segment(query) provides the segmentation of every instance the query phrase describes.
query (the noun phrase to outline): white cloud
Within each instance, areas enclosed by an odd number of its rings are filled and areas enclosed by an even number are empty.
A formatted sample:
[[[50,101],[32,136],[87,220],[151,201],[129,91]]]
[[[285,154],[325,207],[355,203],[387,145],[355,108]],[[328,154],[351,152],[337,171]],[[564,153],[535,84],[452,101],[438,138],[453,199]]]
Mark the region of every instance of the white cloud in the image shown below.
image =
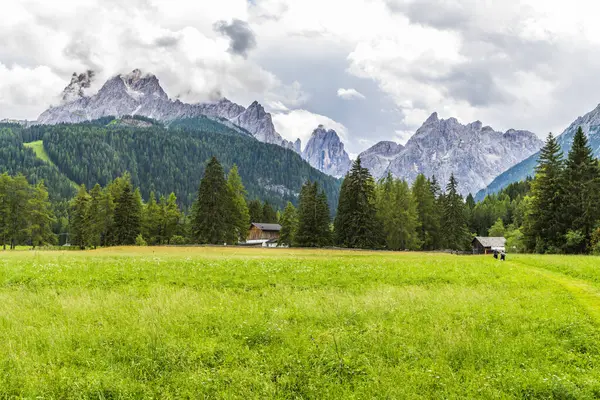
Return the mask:
[[[53,102],[74,71],[96,70],[96,88],[110,75],[138,68],[157,74],[169,95],[191,102],[204,101],[218,93],[244,105],[258,99],[272,111],[280,132],[290,138],[307,138],[320,121],[339,124],[348,148],[363,147],[362,139],[376,140],[402,138],[415,131],[433,111],[465,121],[479,119],[497,129],[524,128],[545,136],[550,129],[558,133],[579,115],[591,110],[600,100],[600,80],[596,79],[600,64],[600,24],[596,23],[600,2],[581,0],[566,2],[535,0],[488,1],[472,0],[347,0],[342,4],[336,0],[221,0],[216,2],[173,0],[59,0],[51,2],[40,0],[3,0],[2,13],[11,17],[0,20],[0,117],[34,118]],[[256,36],[256,49],[248,51],[248,59],[229,53],[230,40],[214,31],[216,21],[245,20]],[[394,100],[397,117],[383,116],[378,107],[360,117],[370,123],[356,130],[351,113],[366,103],[339,101],[367,97],[372,104],[380,104],[383,98]],[[307,85],[303,80],[309,74],[315,81],[331,82],[333,77],[323,74],[323,60],[336,67],[335,85],[319,92],[317,84]],[[364,79],[380,89],[377,93],[356,82]]]
[[[299,109],[284,113],[273,113],[272,117],[276,130],[285,138],[294,142],[299,137],[302,141],[303,148],[313,132],[319,125],[323,125],[327,129],[333,129],[343,141],[348,141],[348,130],[344,125],[325,116],[313,113],[306,110]]]
[[[340,88],[337,92],[337,96],[341,98],[346,100],[357,99],[365,99],[365,97],[363,94],[352,88],[348,89]]]

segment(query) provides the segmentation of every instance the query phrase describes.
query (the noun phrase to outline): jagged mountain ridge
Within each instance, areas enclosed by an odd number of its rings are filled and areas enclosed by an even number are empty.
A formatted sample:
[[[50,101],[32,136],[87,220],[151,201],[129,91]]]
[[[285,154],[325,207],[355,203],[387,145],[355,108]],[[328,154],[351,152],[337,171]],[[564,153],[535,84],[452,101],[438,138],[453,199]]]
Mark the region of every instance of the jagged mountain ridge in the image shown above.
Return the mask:
[[[344,149],[344,145],[335,131],[331,129],[327,130],[323,125],[319,125],[313,132],[302,153],[302,158],[315,168],[329,175],[336,177],[343,177],[348,171],[351,165],[351,161],[349,155]]]
[[[571,148],[573,139],[578,127],[581,127],[588,137],[589,143],[596,157],[600,157],[600,103],[596,108],[583,116],[579,117],[556,138],[565,156],[567,155]],[[495,193],[512,183],[520,181],[533,176],[535,167],[539,156],[539,152],[537,152],[526,159],[508,169],[497,177],[484,189],[477,193],[476,199],[482,200],[488,194]]]
[[[363,167],[368,168],[374,177],[380,178],[385,175],[390,164],[400,153],[405,148],[402,145],[391,141],[381,141],[376,144],[359,155]]]
[[[463,126],[456,118],[440,119],[437,113],[433,113],[409,140],[403,148],[392,142],[382,142],[361,154],[361,161],[365,158],[368,166],[376,178],[381,178],[389,172],[394,176],[412,182],[422,173],[428,177],[434,176],[444,185],[453,173],[458,181],[460,194],[475,193],[484,187],[503,171],[526,158],[540,149],[543,143],[531,132],[511,129],[504,133],[494,131],[490,126],[484,126],[479,120]]]
[[[108,116],[140,115],[162,121],[170,121],[178,119],[205,116],[221,119],[225,119],[249,132],[260,141],[277,145],[294,150],[299,146],[284,139],[274,128],[271,117],[258,102],[254,102],[247,109],[224,98],[216,102],[192,104],[170,99],[161,86],[157,77],[152,74],[144,74],[137,68],[130,73],[114,76],[107,81],[95,95],[87,96],[83,89],[88,88],[94,72],[89,71],[81,75],[74,74],[71,81],[63,92],[61,103],[43,112],[37,120],[38,124],[78,123]]]

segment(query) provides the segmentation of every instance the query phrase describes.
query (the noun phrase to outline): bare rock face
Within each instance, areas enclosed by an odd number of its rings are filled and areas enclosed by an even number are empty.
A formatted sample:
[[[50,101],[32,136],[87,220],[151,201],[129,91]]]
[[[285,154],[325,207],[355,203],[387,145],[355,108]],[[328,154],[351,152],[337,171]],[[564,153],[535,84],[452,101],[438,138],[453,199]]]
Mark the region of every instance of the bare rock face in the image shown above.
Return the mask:
[[[295,147],[293,143],[282,138],[280,134],[276,132],[273,124],[271,115],[265,111],[262,105],[255,101],[244,111],[232,120],[233,123],[247,130],[255,136],[259,141],[267,143],[276,144],[293,150]]]
[[[421,172],[428,177],[435,176],[442,185],[449,180],[450,175],[454,174],[459,184],[459,190],[461,194],[475,193],[486,186],[497,176],[507,169],[532,155],[542,147],[543,143],[535,134],[527,131],[510,130],[504,133],[498,132],[478,121],[465,125],[460,124],[455,118],[439,119],[437,113],[433,113],[409,140],[403,150],[391,162],[388,169],[393,175],[412,182]]]
[[[309,162],[310,165],[319,170],[335,177],[343,177],[349,170],[351,165],[351,161],[337,133],[333,130],[326,130],[323,125],[319,125],[319,127],[313,131],[312,135],[302,153],[302,158]]]
[[[400,153],[405,148],[401,145],[391,141],[381,141],[359,155],[363,167],[367,168],[376,179],[384,177],[387,173],[388,168],[390,164]]]
[[[75,73],[72,76],[71,82],[69,84],[64,90],[62,96],[62,104],[70,103],[79,99],[85,96],[84,90],[90,88],[94,75],[94,71],[89,70],[84,73],[79,74]]]
[[[88,97],[83,90],[89,88],[94,74],[90,71],[80,75],[74,74],[70,83],[63,91],[62,103],[45,111],[38,117],[37,124],[77,123],[107,116],[117,117],[139,115],[162,121],[169,121],[180,118],[191,118],[201,116],[206,116],[228,121],[248,131],[258,140],[295,150],[297,146],[281,137],[275,130],[271,117],[257,101],[247,109],[224,98],[216,102],[208,103],[190,104],[170,99],[161,86],[156,76],[152,74],[145,74],[138,69],[130,73],[115,76],[108,80],[96,94]]]

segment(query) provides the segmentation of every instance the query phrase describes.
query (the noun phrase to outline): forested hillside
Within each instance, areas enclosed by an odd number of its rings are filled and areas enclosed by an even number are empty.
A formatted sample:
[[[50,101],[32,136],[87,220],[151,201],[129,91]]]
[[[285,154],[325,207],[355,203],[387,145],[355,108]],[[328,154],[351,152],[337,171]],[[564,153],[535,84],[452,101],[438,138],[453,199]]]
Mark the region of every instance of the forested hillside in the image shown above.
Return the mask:
[[[166,127],[150,119],[137,117],[124,119],[105,118],[89,123],[48,126],[36,126],[25,128],[15,125],[4,125],[1,131],[2,139],[0,146],[0,172],[6,171],[12,174],[22,172],[32,183],[43,178],[52,195],[65,199],[70,198],[74,192],[72,182],[92,187],[97,183],[105,185],[126,171],[130,172],[133,185],[140,187],[144,200],[153,191],[159,196],[176,193],[183,208],[190,208],[207,161],[215,154],[227,171],[236,163],[250,199],[259,198],[282,208],[289,201],[296,203],[303,183],[308,180],[319,182],[326,193],[333,210],[338,201],[339,182],[313,168],[294,152],[280,147],[259,142],[242,131],[232,129],[216,121],[206,118],[176,121]],[[55,167],[36,158],[32,150],[24,148],[23,143],[43,140],[44,147]]]

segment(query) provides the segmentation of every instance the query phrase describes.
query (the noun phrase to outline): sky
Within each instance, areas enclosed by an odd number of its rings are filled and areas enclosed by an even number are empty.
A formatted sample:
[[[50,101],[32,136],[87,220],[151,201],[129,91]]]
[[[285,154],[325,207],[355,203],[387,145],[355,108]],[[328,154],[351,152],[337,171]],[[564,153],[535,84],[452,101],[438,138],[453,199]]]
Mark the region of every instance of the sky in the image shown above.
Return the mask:
[[[305,143],[319,123],[338,132],[350,154],[357,154],[382,139],[404,143],[435,110],[443,118],[454,117],[464,123],[479,120],[497,130],[527,129],[544,138],[548,132],[561,133],[575,118],[593,109],[600,101],[600,23],[600,2],[589,0],[352,0],[127,0],[2,0],[3,16],[0,25],[0,118],[34,119],[49,106],[58,103],[60,94],[74,72],[95,71],[95,79],[88,91],[93,94],[107,78],[137,68],[156,75],[170,97],[189,102],[212,101],[224,96],[245,106],[258,99],[272,115],[277,131],[290,140],[300,137]]]

